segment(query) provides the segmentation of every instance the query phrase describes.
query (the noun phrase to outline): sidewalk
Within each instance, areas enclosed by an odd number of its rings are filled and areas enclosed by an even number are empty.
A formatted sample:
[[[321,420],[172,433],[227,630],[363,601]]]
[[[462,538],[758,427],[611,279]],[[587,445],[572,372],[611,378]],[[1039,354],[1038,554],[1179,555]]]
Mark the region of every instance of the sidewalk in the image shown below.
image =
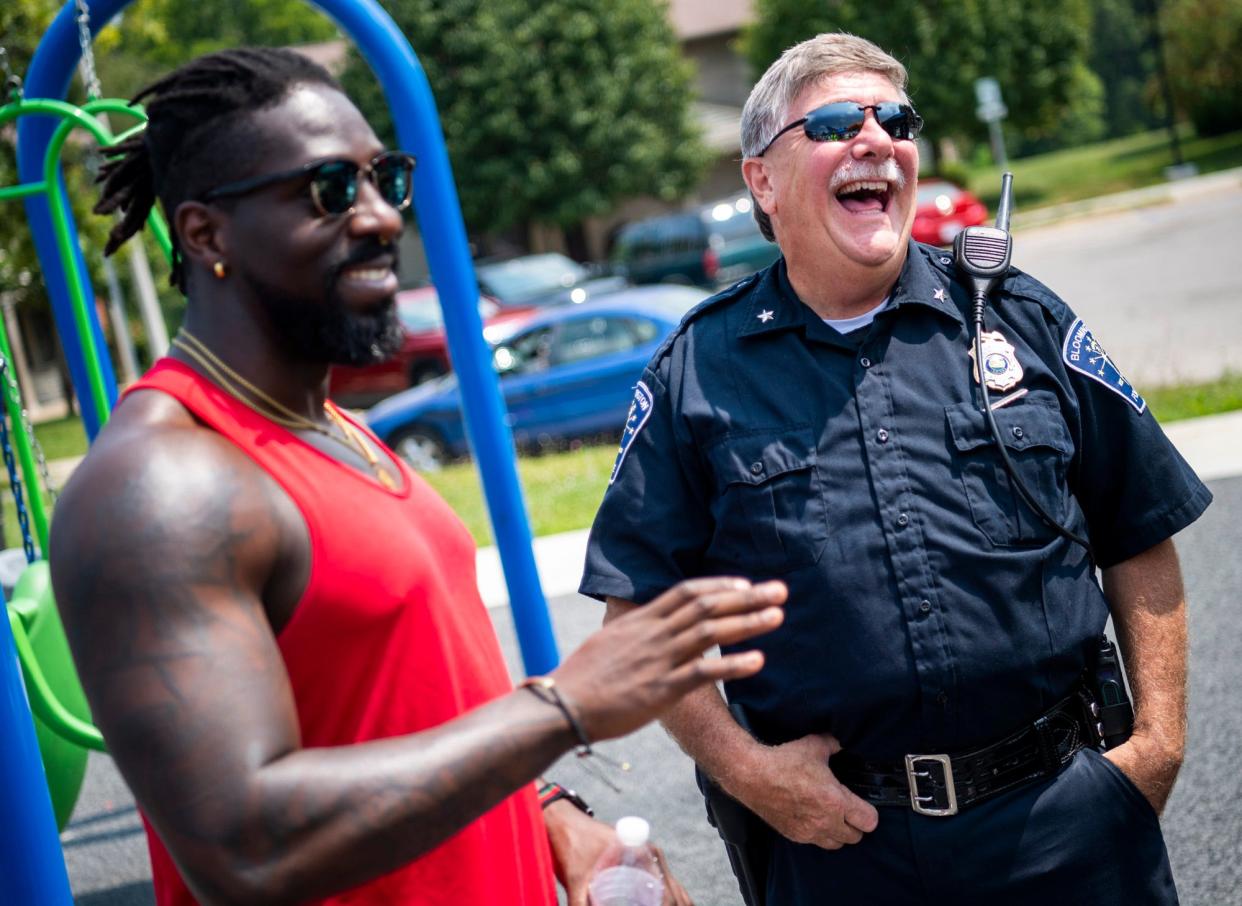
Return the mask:
[[[1242,410],[1170,423],[1165,429],[1167,435],[1204,482],[1242,475]],[[537,567],[545,597],[549,599],[576,592],[584,561],[588,531],[584,529],[535,539],[533,545]],[[508,605],[508,596],[497,548],[487,547],[477,551],[476,563],[480,593],[489,609]]]

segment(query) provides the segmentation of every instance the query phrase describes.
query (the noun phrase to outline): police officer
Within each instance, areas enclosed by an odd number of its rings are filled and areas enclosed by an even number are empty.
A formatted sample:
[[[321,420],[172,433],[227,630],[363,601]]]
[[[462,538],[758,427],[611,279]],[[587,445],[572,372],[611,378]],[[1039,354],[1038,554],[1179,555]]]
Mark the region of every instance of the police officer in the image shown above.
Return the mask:
[[[684,577],[721,572],[784,580],[790,589],[785,624],[760,641],[767,667],[752,678],[726,684],[727,699],[747,714],[755,737],[739,727],[715,688],[701,689],[670,712],[665,725],[700,768],[776,832],[761,854],[767,903],[1173,903],[1176,895],[1158,820],[1182,761],[1185,733],[1186,626],[1182,584],[1171,536],[1197,518],[1212,500],[1087,327],[1054,293],[1015,268],[1004,278],[987,308],[982,363],[971,352],[970,296],[948,253],[909,241],[916,200],[919,118],[909,105],[902,64],[862,38],[829,34],[790,48],[755,85],[742,116],[743,171],[762,229],[782,247],[782,260],[694,309],[649,364],[638,384],[613,476],[592,530],[582,592],[608,601],[609,621]],[[1097,749],[1090,668],[1110,613],[1126,660],[1136,705],[1133,736],[1104,754]],[[1042,519],[1014,488],[981,408],[981,376],[1012,468],[1062,531]]]

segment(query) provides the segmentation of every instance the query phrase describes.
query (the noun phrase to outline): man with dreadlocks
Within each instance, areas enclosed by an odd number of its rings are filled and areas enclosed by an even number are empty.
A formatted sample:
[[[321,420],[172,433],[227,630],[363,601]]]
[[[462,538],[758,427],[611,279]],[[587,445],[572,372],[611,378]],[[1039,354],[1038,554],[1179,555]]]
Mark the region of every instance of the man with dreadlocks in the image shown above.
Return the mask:
[[[187,317],[172,352],[127,393],[60,499],[51,542],[54,588],[93,713],[146,819],[158,903],[554,904],[554,869],[574,906],[586,906],[585,879],[610,830],[579,811],[566,791],[535,792],[537,775],[568,750],[639,728],[693,687],[755,674],[763,659],[753,652],[703,660],[707,647],[741,641],[780,624],[784,585],[712,578],[678,585],[649,607],[596,633],[552,674],[513,690],[475,583],[471,538],[446,505],[371,434],[324,399],[329,364],[366,362],[392,349],[395,248],[409,196],[412,157],[386,150],[328,73],[290,51],[238,50],[201,57],[144,91],[150,125],[110,162],[98,211],[123,211],[108,247],[109,253],[137,231],[157,197],[172,224],[177,254],[173,280],[188,296]],[[665,903],[690,902],[670,878]]]

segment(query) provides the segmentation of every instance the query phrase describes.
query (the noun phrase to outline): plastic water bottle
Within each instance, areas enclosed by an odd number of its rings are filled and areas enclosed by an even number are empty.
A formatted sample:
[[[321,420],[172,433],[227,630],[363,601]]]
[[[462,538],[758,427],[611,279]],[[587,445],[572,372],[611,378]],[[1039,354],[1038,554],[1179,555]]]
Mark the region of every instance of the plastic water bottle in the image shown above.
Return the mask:
[[[616,839],[604,852],[596,864],[588,890],[590,906],[660,906],[663,900],[663,877],[653,848],[649,843],[650,828],[647,821],[639,817],[623,817],[616,824]]]

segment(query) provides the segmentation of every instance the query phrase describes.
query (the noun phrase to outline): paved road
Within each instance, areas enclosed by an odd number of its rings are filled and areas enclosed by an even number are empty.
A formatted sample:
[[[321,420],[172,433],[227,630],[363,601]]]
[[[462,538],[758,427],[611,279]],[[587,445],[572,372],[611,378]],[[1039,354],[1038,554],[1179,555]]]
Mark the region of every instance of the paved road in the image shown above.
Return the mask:
[[[1014,263],[1051,287],[1086,321],[1128,379],[1142,387],[1217,378],[1227,369],[1242,373],[1242,283],[1237,277],[1240,263],[1237,223],[1242,222],[1242,187],[1235,187],[1181,201],[1014,233]]]
[[[1237,769],[1242,731],[1242,711],[1236,704],[1242,677],[1236,652],[1242,649],[1242,613],[1236,605],[1236,590],[1242,586],[1242,562],[1235,552],[1242,546],[1242,529],[1236,515],[1242,508],[1242,477],[1211,482],[1217,500],[1206,516],[1179,538],[1187,580],[1192,627],[1191,725],[1187,763],[1165,816],[1165,829],[1182,900],[1188,906],[1242,906],[1242,809],[1242,773]],[[649,817],[684,883],[701,906],[741,906],[715,833],[705,826],[689,763],[658,728],[651,728],[606,746],[605,751],[634,764],[630,775],[608,772],[624,789],[620,795],[609,790],[570,756],[549,773],[584,792],[607,821],[631,812]],[[106,756],[93,756],[83,797],[63,841],[77,903],[83,906],[147,906],[152,903],[144,839],[128,793]],[[597,627],[601,612],[598,605],[573,594],[552,601],[553,617],[564,652]],[[513,670],[517,670],[512,628],[506,610],[493,611]]]

